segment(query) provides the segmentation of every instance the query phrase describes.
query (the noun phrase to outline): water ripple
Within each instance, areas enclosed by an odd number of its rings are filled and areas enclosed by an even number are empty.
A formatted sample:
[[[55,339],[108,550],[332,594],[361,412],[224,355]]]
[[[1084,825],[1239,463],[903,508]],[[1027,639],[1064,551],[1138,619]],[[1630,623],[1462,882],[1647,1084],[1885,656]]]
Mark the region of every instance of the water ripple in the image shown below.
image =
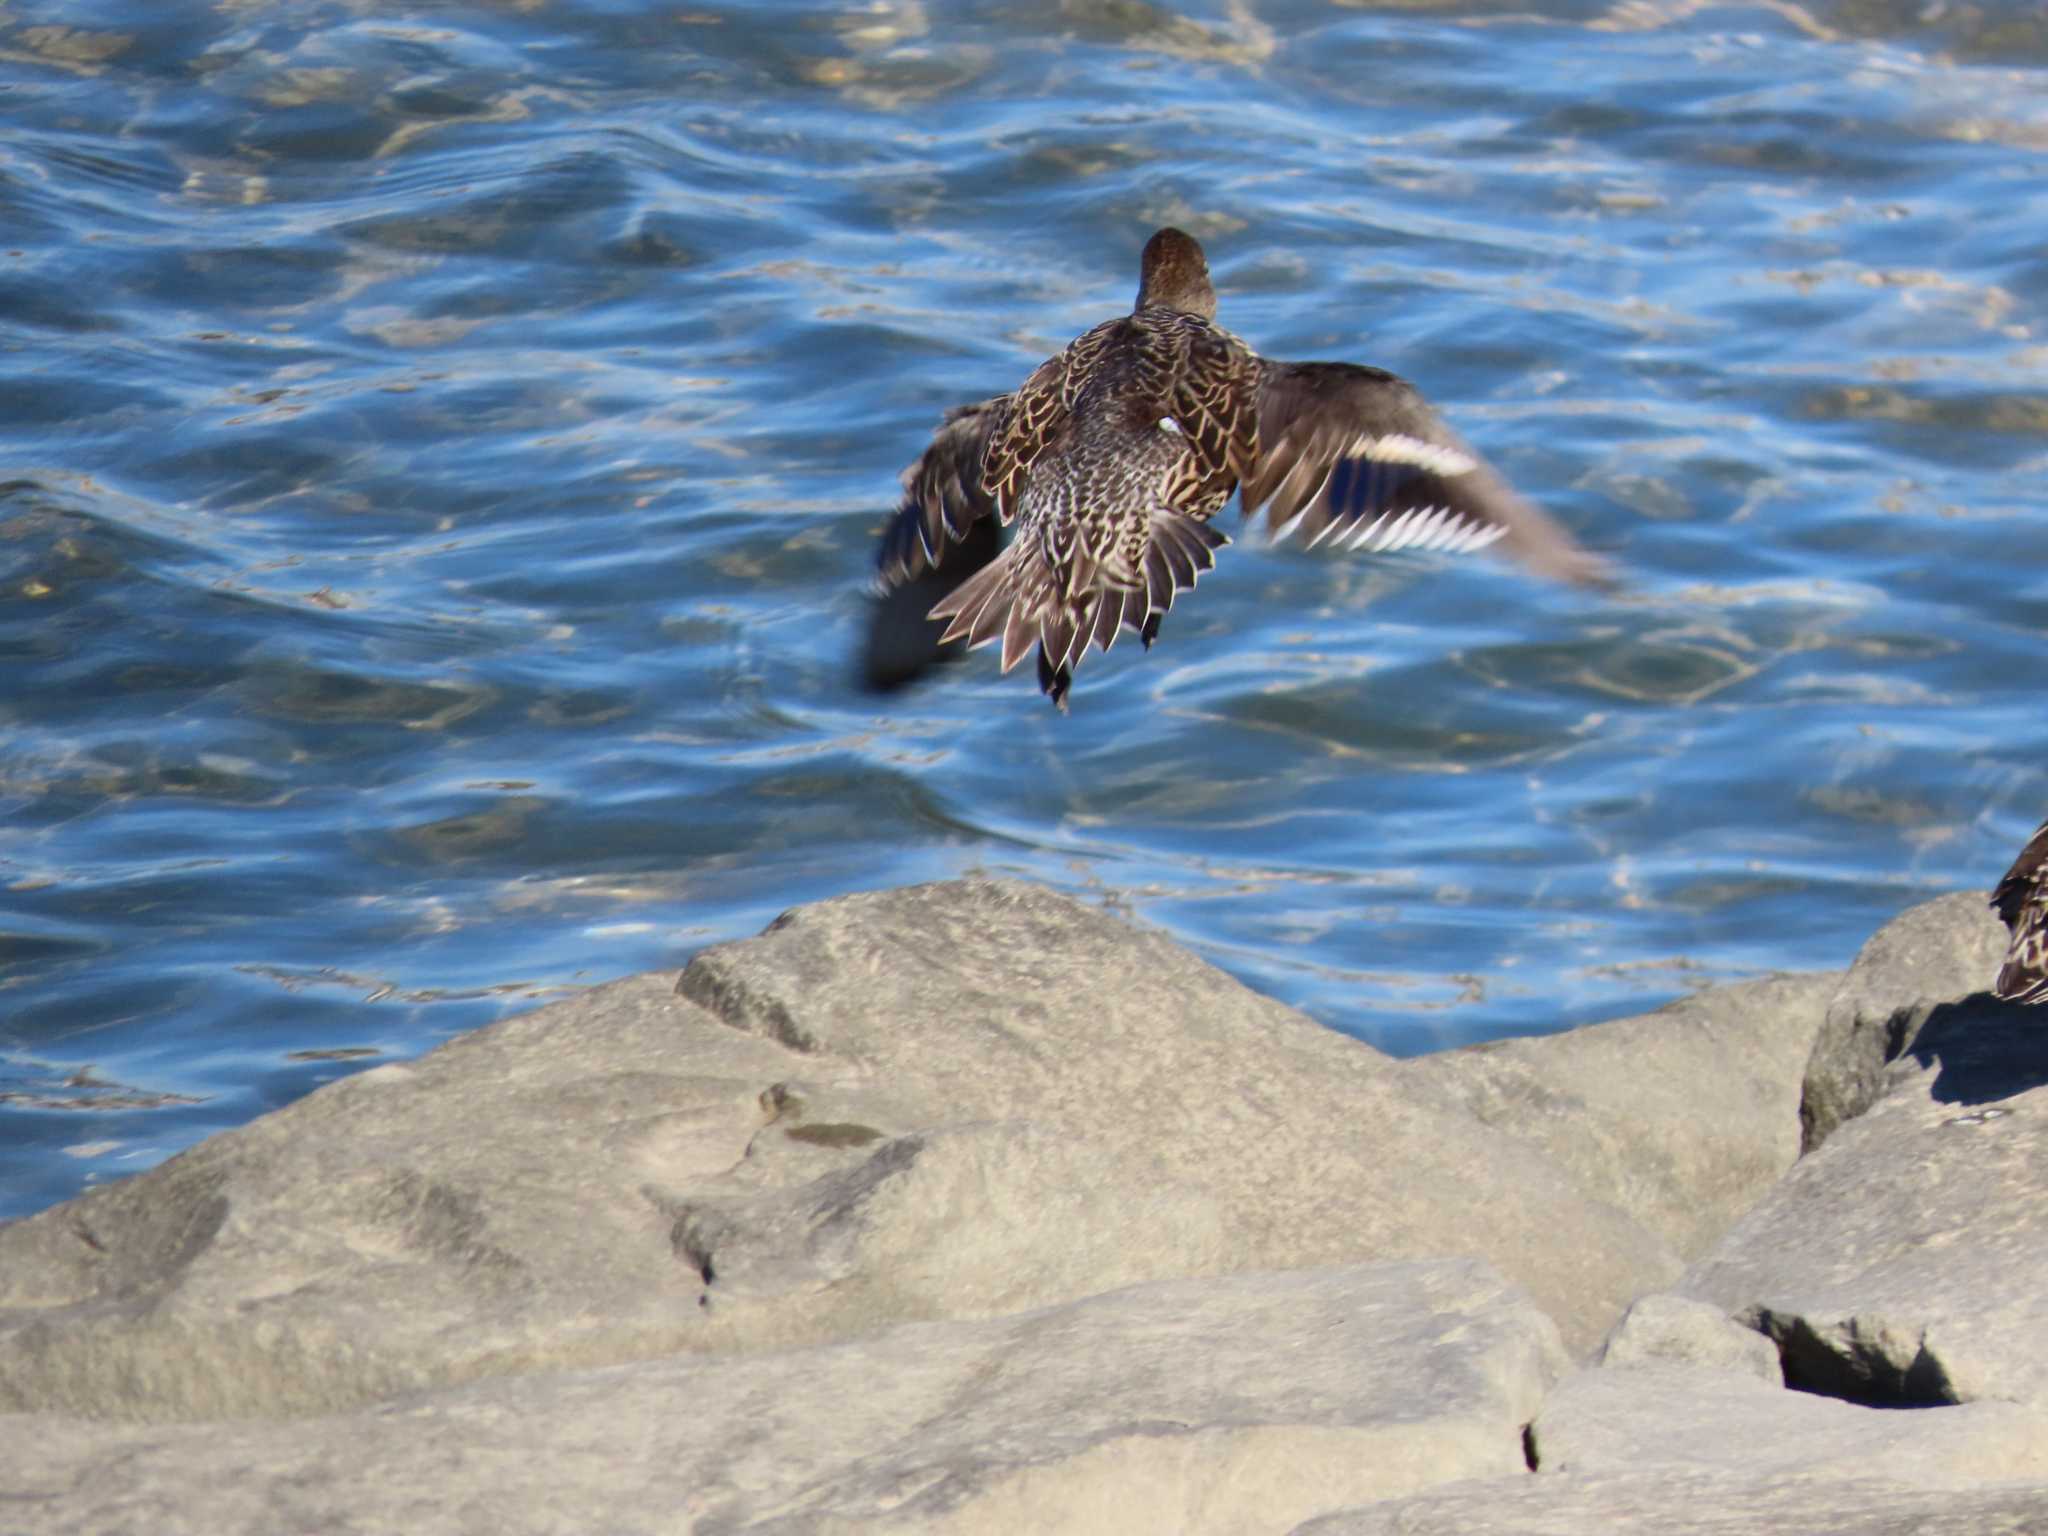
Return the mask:
[[[0,889],[0,1216],[33,1209],[353,1071],[569,989],[682,958],[804,899],[975,870],[1047,880],[1165,929],[1255,985],[1392,1050],[1423,1050],[1629,1012],[1728,976],[1841,963],[1881,918],[1931,891],[1987,886],[2041,811],[2039,488],[2048,450],[2038,206],[2048,125],[2048,27],[2012,8],[1633,0],[1394,4],[1221,0],[1206,4],[654,6],[571,0],[426,14],[402,0],[87,0],[0,12],[0,658]],[[1240,539],[1157,646],[1092,660],[1065,720],[984,655],[887,699],[859,691],[862,580],[896,474],[946,406],[1012,386],[1050,349],[1129,301],[1135,248],[1163,220],[1209,242],[1228,324],[1274,355],[1369,360],[1413,375],[1511,475],[1626,572],[1614,598],[1553,591],[1489,562],[1318,559]]]

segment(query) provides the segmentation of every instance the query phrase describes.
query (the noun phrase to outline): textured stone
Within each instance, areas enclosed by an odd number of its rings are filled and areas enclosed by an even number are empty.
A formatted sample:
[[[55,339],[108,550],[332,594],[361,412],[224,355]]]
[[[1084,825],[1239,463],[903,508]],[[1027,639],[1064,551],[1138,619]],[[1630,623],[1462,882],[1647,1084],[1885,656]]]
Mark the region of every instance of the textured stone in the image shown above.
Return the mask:
[[[861,1067],[874,1081],[919,1084],[963,1138],[996,1123],[1012,1145],[1033,1136],[1044,1146],[1029,1191],[1013,1175],[977,1210],[1036,1225],[1033,1209],[1056,1214],[1038,1262],[1067,1268],[1031,1300],[1076,1293],[1098,1279],[1434,1254],[1477,1253],[1531,1289],[1577,1350],[1588,1347],[1632,1294],[1681,1267],[1649,1233],[1501,1134],[1475,1122],[1453,1098],[1413,1081],[1392,1061],[1244,988],[1162,937],[1029,886],[954,884],[844,899],[788,914],[760,938],[701,954],[678,988],[734,1027]],[[804,1215],[787,1221],[781,1194],[765,1221],[750,1192],[720,1212],[721,1230],[738,1234],[752,1286],[775,1287],[810,1270],[826,1227]],[[954,1291],[951,1314],[1020,1305],[1030,1261],[1014,1249],[988,1265],[992,1293]],[[862,1200],[852,1241],[927,1252],[931,1233],[889,1231],[891,1215]],[[868,1282],[846,1273],[810,1309],[847,1306]],[[901,1296],[903,1281],[879,1263],[858,1268]],[[716,1274],[725,1272],[715,1231],[704,1246]],[[933,1202],[905,1195],[904,1220]],[[1568,1229],[1589,1247],[1557,1241]],[[713,1287],[713,1309],[733,1305]]]
[[[995,1321],[906,1324],[856,1341],[740,1357],[687,1356],[620,1367],[479,1382],[371,1410],[295,1421],[191,1426],[105,1426],[58,1418],[0,1419],[0,1528],[147,1536],[270,1536],[277,1532],[602,1533],[789,1536],[1032,1531],[1133,1536],[1269,1531],[1347,1503],[1406,1494],[1449,1478],[1521,1473],[1523,1426],[1564,1363],[1553,1324],[1479,1263],[1437,1261],[1157,1283]]]
[[[1868,1475],[1853,1480],[1656,1470],[1465,1481],[1413,1497],[1394,1499],[1303,1522],[1292,1536],[1613,1536],[1751,1536],[1778,1531],[1808,1536],[2041,1536],[2048,1531],[2048,1482],[1966,1490],[1914,1490]]]
[[[1687,1275],[1678,1289],[1742,1316],[1779,1340],[1788,1382],[1855,1401],[1917,1405],[1997,1398],[2048,1406],[2048,1169],[2048,1049],[2044,1049],[2041,1010],[1984,999],[1940,1011],[1890,1073],[1886,1095],[1806,1158]]]
[[[1825,1021],[1813,1045],[1800,1108],[1804,1150],[1816,1149],[1839,1125],[1864,1112],[1881,1092],[1885,1066],[1911,1043],[1934,1006],[1990,989],[2010,937],[1982,894],[1963,891],[1908,909],[1878,931],[1863,947],[1828,1006]]]
[[[1390,1060],[1244,988],[1162,937],[1035,886],[962,882],[844,898],[785,915],[761,938],[708,951],[681,978],[635,978],[469,1035],[423,1058],[347,1079],[130,1180],[0,1230],[0,1406],[148,1420],[330,1411],[424,1387],[538,1369],[824,1342],[915,1319],[988,1317],[1153,1278],[1474,1253],[1529,1288],[1579,1352],[1591,1347],[1631,1297],[1674,1280],[1681,1262],[1645,1228]]]
[[[1721,987],[1646,1015],[1543,1037],[1511,1040],[1445,1052],[1405,1064],[1405,1070],[1441,1085],[1483,1121],[1531,1143],[1586,1191],[1619,1207],[1688,1259],[1699,1254],[1790,1167],[1799,1154],[1798,1108],[1803,1073],[1825,1002],[1839,978],[1823,975],[1785,977]]]
[[[1732,1372],[1776,1387],[1782,1385],[1782,1369],[1776,1347],[1769,1338],[1733,1320],[1721,1309],[1695,1299],[1664,1293],[1637,1298],[1603,1344],[1599,1364],[1610,1367],[1681,1366]]]
[[[671,1217],[647,1190],[711,1178],[741,1161],[767,1121],[760,1090],[802,1063],[780,1047],[718,1029],[672,999],[670,978],[642,976],[467,1035],[412,1063],[374,1068],[197,1146],[154,1169],[0,1229],[0,1408],[50,1407],[99,1417],[194,1418],[319,1411],[484,1374],[649,1357],[686,1347],[703,1329],[699,1278],[675,1255]]]
[[[832,1533],[1367,1531],[2048,1535],[2048,1306],[2034,1294],[2048,1263],[2048,1037],[2039,1009],[1921,998],[1876,1103],[1795,1164],[1798,1087],[1830,977],[1724,988],[1642,1019],[1398,1064],[1247,991],[1158,936],[1036,887],[968,881],[845,899],[790,913],[761,938],[707,952],[680,978],[634,978],[336,1085],[134,1179],[0,1230],[0,1401],[41,1411],[0,1418],[0,1529],[165,1536],[268,1531]],[[1636,1296],[1592,1370],[1543,1393]],[[1781,1352],[1790,1380],[1855,1402],[1789,1392],[1768,1384]],[[1879,1412],[1858,1402],[1963,1404]]]
[[[1876,1478],[1914,1488],[1965,1488],[1990,1481],[2025,1480],[2048,1484],[2048,1409],[2001,1401],[1907,1411],[1874,1408],[1775,1387],[1734,1373],[1669,1366],[1649,1366],[1625,1371],[1580,1371],[1563,1382],[1545,1402],[1529,1437],[1542,1472],[1627,1472],[1662,1466],[1758,1477]]]

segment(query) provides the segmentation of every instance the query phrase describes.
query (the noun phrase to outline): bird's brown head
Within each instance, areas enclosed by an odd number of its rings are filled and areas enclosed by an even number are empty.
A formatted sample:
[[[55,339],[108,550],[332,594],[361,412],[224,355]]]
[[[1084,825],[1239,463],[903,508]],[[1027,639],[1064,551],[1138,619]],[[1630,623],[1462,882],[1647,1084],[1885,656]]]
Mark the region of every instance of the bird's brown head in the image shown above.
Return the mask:
[[[1160,304],[1207,319],[1215,318],[1216,298],[1202,248],[1193,237],[1174,227],[1159,228],[1144,248],[1141,265],[1141,283],[1135,308]]]

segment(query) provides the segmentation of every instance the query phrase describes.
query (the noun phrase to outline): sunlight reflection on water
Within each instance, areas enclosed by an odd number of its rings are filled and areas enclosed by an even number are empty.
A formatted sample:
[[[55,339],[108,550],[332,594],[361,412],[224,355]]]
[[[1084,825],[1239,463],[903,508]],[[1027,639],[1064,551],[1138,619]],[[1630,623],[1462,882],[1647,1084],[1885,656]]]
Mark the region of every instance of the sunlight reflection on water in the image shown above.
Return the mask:
[[[1881,918],[1932,891],[1989,885],[2040,813],[2038,488],[2048,448],[2039,202],[2048,129],[2048,22],[2017,8],[1604,3],[1377,5],[693,7],[550,3],[431,17],[382,0],[232,6],[93,0],[0,13],[0,435],[0,641],[9,662],[0,763],[8,1012],[0,1031],[0,1216],[33,1209],[372,1062],[410,1053],[559,990],[661,965],[833,892],[978,870],[1044,879],[1161,926],[1249,982],[1390,1050],[1416,1051],[1622,1014],[1731,975],[1842,964]],[[854,686],[869,541],[939,410],[1014,385],[1048,350],[1129,302],[1137,245],[1166,220],[1209,242],[1227,323],[1272,355],[1370,360],[1413,376],[1515,481],[1626,570],[1613,599],[1549,589],[1491,562],[1318,560],[1240,540],[1155,650],[1091,661],[1066,720],[983,657],[887,700]]]

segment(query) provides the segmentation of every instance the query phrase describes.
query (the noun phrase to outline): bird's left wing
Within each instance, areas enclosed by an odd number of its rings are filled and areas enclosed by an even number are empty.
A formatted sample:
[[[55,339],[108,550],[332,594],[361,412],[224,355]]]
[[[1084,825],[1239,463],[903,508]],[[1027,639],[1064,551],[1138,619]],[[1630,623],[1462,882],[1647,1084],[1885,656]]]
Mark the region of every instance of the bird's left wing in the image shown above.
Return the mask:
[[[1296,537],[1307,545],[1370,550],[1414,548],[1460,552],[1496,544],[1542,574],[1578,583],[1603,584],[1612,580],[1603,561],[1580,546],[1558,523],[1521,497],[1445,424],[1411,384],[1384,370],[1342,363],[1285,363],[1261,359],[1257,391],[1258,462],[1239,484],[1245,515],[1264,509],[1272,538]]]

